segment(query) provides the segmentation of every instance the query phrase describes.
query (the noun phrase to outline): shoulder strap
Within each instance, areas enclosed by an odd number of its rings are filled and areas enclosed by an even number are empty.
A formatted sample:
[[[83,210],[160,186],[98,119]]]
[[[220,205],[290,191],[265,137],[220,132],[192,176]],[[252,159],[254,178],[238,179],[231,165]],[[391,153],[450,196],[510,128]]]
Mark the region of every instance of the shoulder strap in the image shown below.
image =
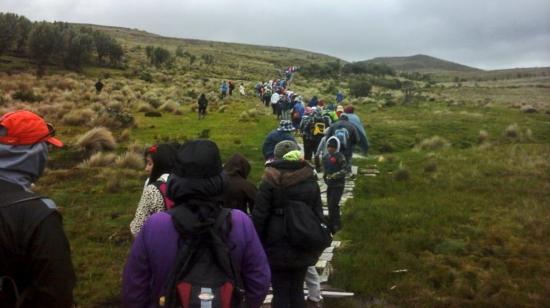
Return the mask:
[[[40,195],[31,192],[20,190],[22,191],[16,191],[7,193],[3,193],[0,197],[0,208],[2,207],[6,207],[17,204],[33,200],[36,200],[44,198]]]

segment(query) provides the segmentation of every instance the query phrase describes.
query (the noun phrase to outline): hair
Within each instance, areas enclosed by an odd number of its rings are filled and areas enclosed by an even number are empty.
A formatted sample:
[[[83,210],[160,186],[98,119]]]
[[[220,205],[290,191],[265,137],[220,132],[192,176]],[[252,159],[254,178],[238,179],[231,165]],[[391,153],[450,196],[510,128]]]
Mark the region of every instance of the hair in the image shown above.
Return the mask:
[[[149,179],[149,183],[154,183],[162,174],[169,173],[173,173],[173,171],[177,149],[180,148],[178,144],[173,143],[171,144],[165,144],[155,145],[147,149],[145,154],[145,158],[151,157],[153,163],[153,167]]]

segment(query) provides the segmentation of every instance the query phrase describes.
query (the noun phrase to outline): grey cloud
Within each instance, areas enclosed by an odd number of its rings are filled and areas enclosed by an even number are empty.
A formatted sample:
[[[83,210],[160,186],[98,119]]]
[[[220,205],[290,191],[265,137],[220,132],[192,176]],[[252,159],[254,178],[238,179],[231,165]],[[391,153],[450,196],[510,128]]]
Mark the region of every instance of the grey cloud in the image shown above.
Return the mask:
[[[0,0],[0,10],[23,14],[34,20],[48,19],[122,26],[141,29],[162,35],[299,48],[333,55],[348,60],[362,60],[380,56],[402,56],[422,53],[465,64],[487,69],[523,66],[550,66],[550,3],[546,0],[487,0],[483,1],[401,0],[369,1],[356,0],[320,1],[292,0],[264,1],[258,0],[191,0],[121,1],[98,0],[92,1],[76,0]]]

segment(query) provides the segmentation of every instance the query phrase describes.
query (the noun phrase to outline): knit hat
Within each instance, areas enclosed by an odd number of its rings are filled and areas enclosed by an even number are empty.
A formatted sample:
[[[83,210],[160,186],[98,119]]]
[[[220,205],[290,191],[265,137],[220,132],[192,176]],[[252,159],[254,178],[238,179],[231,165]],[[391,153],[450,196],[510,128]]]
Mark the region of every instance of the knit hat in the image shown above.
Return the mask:
[[[194,140],[186,143],[181,146],[177,153],[174,172],[177,176],[191,178],[209,178],[218,175],[222,172],[222,164],[219,150],[216,144],[209,140]]]
[[[354,113],[354,107],[350,105],[349,105],[345,107],[344,110],[345,113]]]
[[[274,155],[275,159],[282,159],[284,155],[291,151],[298,150],[299,150],[299,147],[296,142],[289,140],[284,140],[278,143],[277,143],[274,149]]]
[[[295,129],[293,126],[291,121],[289,120],[281,120],[278,128],[276,129],[279,131],[284,131],[288,132],[290,131],[294,131]]]
[[[58,139],[54,138],[55,130],[52,125],[47,123],[43,118],[32,112],[24,110],[15,111],[7,113],[0,117],[0,128],[2,128],[0,135],[0,143],[11,145],[30,145],[42,142],[47,142],[58,147],[62,147],[63,143]]]

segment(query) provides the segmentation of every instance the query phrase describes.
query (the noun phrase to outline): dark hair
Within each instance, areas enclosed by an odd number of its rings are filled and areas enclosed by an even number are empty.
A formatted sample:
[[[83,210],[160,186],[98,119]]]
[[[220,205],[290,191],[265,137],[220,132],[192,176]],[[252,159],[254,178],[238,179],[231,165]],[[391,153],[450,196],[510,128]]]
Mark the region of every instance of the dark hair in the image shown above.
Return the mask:
[[[173,170],[177,151],[180,145],[176,143],[171,143],[169,144],[163,144],[155,145],[149,148],[146,152],[146,157],[150,156],[153,162],[153,167],[149,179],[149,183],[155,182],[162,174],[169,173],[173,173]]]

